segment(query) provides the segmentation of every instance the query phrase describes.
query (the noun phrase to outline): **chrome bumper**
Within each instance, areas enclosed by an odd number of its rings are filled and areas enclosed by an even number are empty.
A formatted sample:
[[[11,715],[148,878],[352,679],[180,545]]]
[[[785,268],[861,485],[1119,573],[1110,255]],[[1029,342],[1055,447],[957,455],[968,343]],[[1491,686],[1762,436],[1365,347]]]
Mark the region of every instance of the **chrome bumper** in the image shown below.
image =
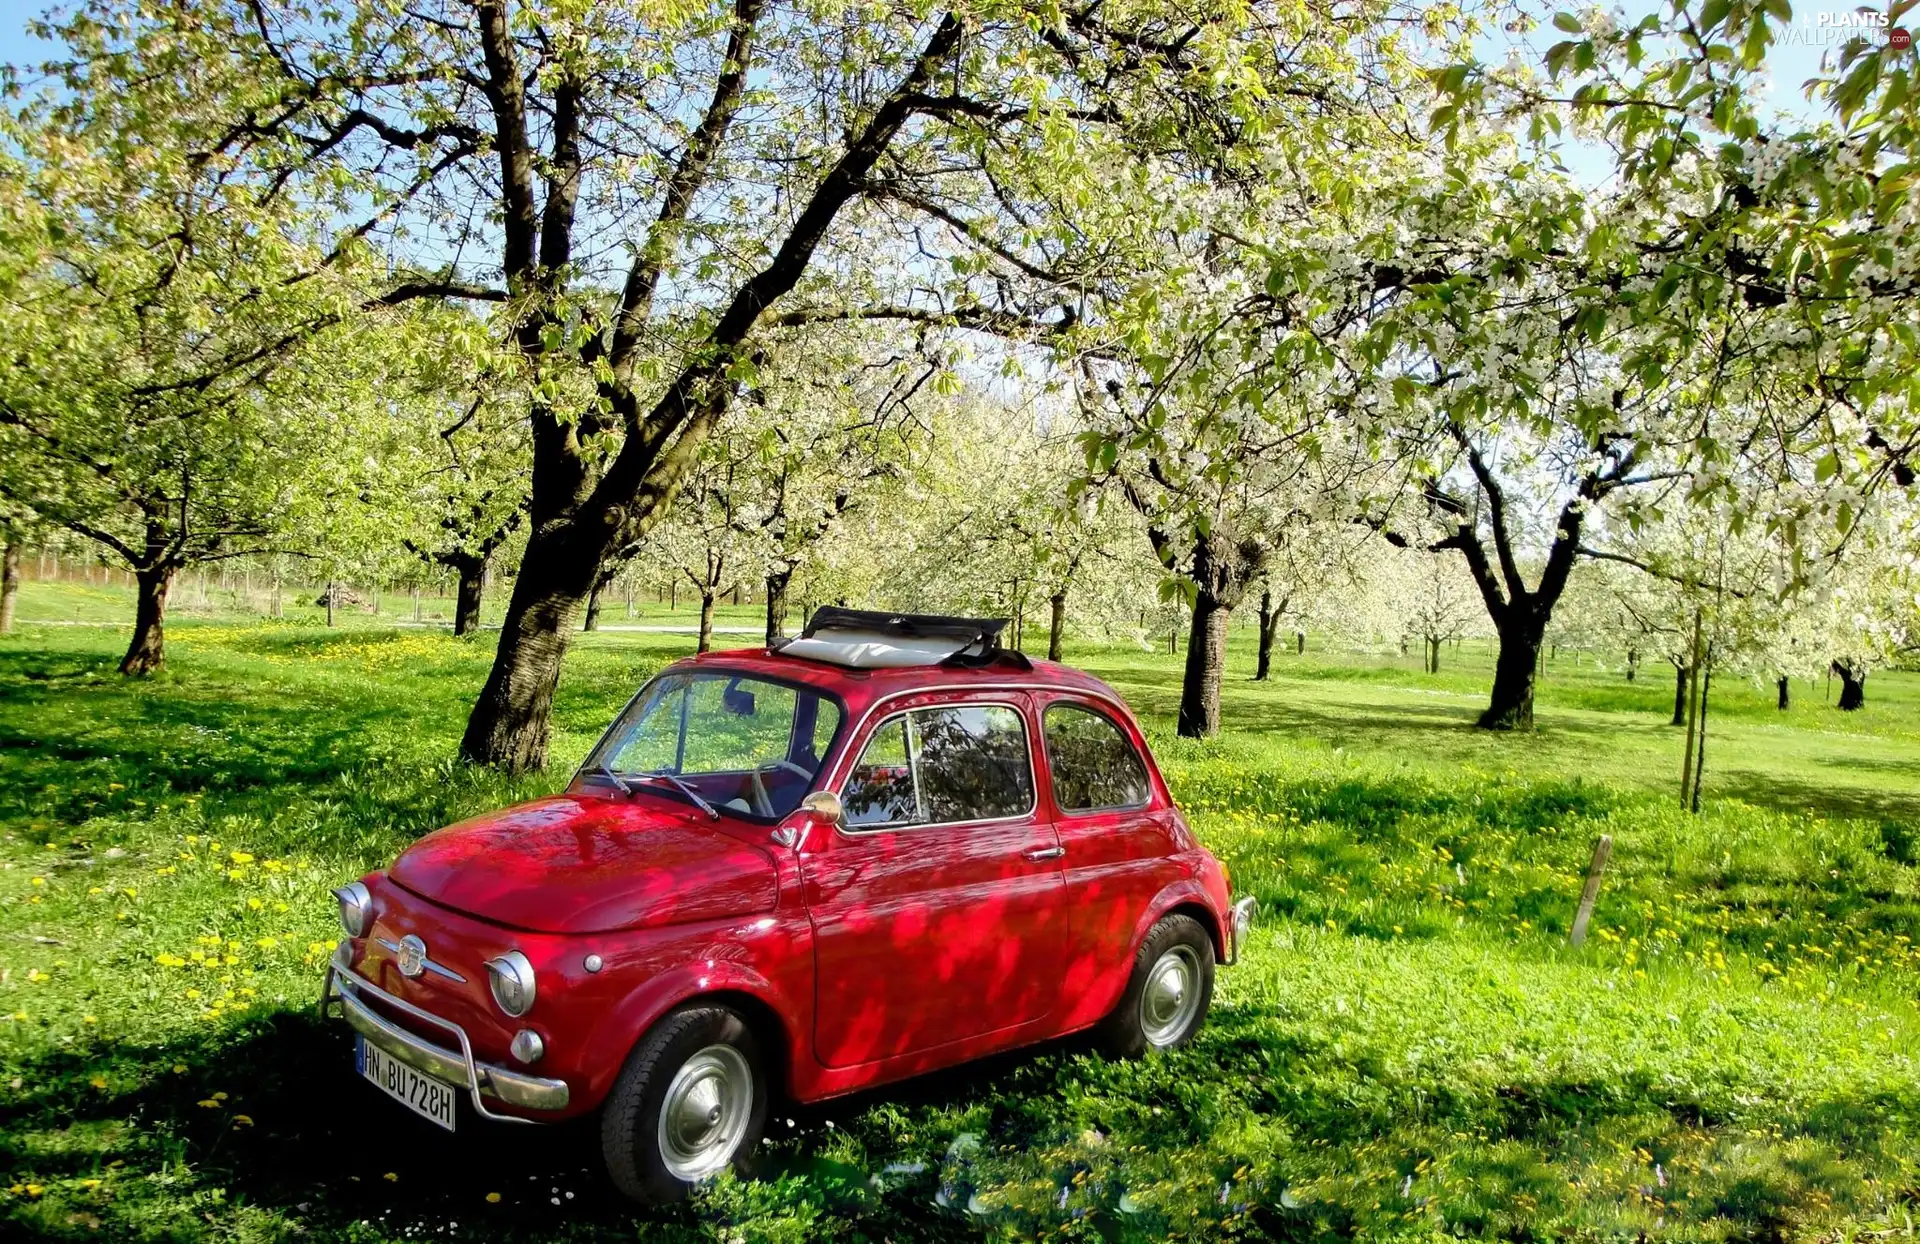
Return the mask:
[[[476,1062],[466,1032],[457,1025],[379,989],[336,959],[330,962],[319,1008],[325,1018],[336,1004],[346,1022],[366,1040],[394,1058],[435,1079],[468,1090],[475,1112],[486,1119],[524,1123],[534,1121],[492,1110],[483,1103],[483,1095],[508,1104],[536,1110],[557,1111],[567,1107],[570,1091],[565,1081],[535,1077],[503,1067]],[[460,1048],[448,1049],[398,1027],[370,1008],[360,997],[369,993],[387,1005],[453,1034]]]
[[[1257,899],[1251,895],[1235,900],[1230,907],[1226,941],[1227,956],[1222,960],[1222,966],[1231,966],[1238,962],[1243,941],[1250,931],[1257,909]]]

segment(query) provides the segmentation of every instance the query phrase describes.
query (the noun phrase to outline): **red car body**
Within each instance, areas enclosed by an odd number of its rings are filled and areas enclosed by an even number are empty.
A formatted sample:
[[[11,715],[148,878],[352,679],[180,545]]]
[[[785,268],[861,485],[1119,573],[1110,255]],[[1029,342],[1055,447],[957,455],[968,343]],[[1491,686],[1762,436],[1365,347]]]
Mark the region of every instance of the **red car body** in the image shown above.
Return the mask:
[[[352,994],[358,1014],[442,1048],[453,1065],[437,1068],[486,1115],[551,1120],[591,1112],[604,1101],[640,1035],[689,1000],[718,1000],[753,1020],[785,1096],[805,1102],[831,1097],[1091,1027],[1116,1006],[1147,931],[1171,912],[1185,912],[1207,928],[1218,962],[1235,958],[1228,877],[1176,810],[1132,714],[1101,681],[1056,663],[854,670],[761,649],[709,654],[669,668],[750,675],[827,692],[844,708],[835,736],[821,754],[815,789],[838,790],[874,729],[896,710],[927,704],[986,703],[1014,708],[1024,723],[1036,796],[1030,814],[965,825],[966,832],[846,832],[803,808],[771,825],[732,814],[711,817],[664,787],[619,791],[582,772],[565,792],[452,825],[414,842],[387,870],[364,877],[370,917],[363,933],[342,942],[329,976],[329,997]],[[1118,725],[1144,765],[1151,792],[1142,807],[1066,814],[1055,804],[1041,714],[1062,701],[1092,709]],[[490,994],[486,962],[514,950],[525,956],[538,980],[537,1001],[519,1018],[508,1017]],[[541,1050],[531,1064],[509,1052],[516,1034],[535,1033]],[[545,1088],[514,1089],[516,1075]]]

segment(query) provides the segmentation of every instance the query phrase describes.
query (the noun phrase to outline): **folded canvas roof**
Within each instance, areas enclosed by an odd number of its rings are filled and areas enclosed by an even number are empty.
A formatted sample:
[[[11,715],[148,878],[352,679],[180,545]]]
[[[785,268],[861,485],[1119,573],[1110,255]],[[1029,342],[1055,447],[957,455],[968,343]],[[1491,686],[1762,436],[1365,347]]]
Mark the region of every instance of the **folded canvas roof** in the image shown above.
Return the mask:
[[[997,639],[1007,620],[892,613],[825,606],[815,611],[801,635],[777,646],[781,654],[858,669],[899,668],[953,663],[984,664],[1003,654]]]

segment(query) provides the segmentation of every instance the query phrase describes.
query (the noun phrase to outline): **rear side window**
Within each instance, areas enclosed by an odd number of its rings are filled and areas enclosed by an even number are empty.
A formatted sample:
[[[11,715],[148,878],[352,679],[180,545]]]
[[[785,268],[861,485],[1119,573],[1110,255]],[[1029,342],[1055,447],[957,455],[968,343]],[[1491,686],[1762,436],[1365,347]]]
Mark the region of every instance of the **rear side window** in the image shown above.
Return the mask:
[[[1033,810],[1034,792],[1025,724],[1016,709],[1001,705],[959,705],[915,710],[887,721],[873,735],[850,773],[843,795],[848,827],[869,829],[991,820],[1023,815]]]
[[[1055,798],[1062,811],[1083,811],[1140,807],[1148,802],[1150,791],[1145,766],[1127,735],[1112,719],[1093,709],[1067,703],[1054,703],[1044,711],[1044,732]]]

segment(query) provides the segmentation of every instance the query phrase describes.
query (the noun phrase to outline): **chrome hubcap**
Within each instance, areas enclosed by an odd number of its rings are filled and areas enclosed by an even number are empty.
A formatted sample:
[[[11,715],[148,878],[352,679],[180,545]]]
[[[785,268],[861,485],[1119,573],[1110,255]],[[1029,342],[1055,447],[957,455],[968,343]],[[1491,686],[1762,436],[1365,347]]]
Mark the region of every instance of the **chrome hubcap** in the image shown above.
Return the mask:
[[[1149,1044],[1162,1049],[1173,1045],[1186,1033],[1196,1015],[1200,1001],[1200,965],[1196,952],[1189,946],[1177,946],[1168,950],[1154,963],[1147,977],[1141,1000],[1141,1021],[1144,1034]]]
[[[691,1182],[715,1173],[732,1161],[747,1132],[753,1101],[753,1074],[744,1056],[732,1046],[717,1043],[695,1053],[675,1072],[662,1101],[657,1141],[665,1169],[676,1178]]]

